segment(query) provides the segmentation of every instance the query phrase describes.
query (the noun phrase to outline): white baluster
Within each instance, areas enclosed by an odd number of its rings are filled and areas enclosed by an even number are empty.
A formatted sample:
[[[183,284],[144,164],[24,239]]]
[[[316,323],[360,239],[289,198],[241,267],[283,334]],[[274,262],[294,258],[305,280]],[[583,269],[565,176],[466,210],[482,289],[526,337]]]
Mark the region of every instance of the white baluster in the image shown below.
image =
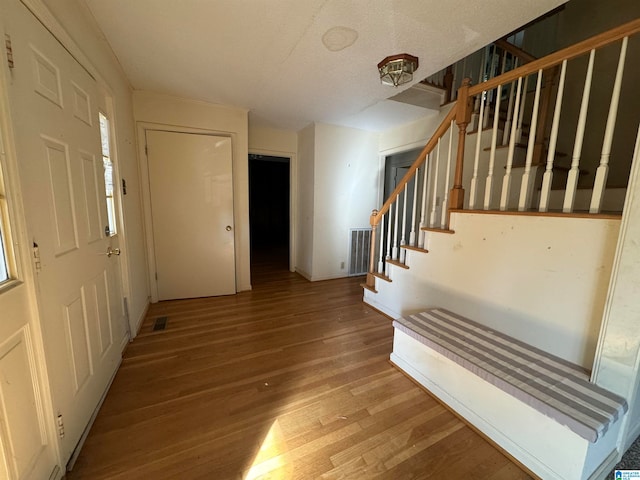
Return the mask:
[[[448,154],[446,171],[445,178],[445,188],[443,202],[441,212],[441,228],[444,229],[447,227],[446,221],[447,219],[448,205],[450,185],[450,178],[452,155],[452,143],[453,133],[455,121],[452,119],[449,131],[449,137]]]
[[[418,248],[424,248],[425,238],[426,232],[421,229],[427,226],[426,221],[427,197],[427,193],[428,171],[431,164],[431,159],[432,155],[430,152],[425,161],[425,165],[423,177],[422,200],[421,211],[420,224],[420,228],[418,236]]]
[[[429,224],[431,228],[435,227],[436,221],[437,194],[438,186],[438,173],[440,161],[440,150],[441,138],[438,139],[436,158],[433,185],[433,191],[432,210],[430,215]]]
[[[480,152],[482,131],[478,131],[477,133],[473,172],[470,186],[469,203],[469,209],[475,209],[475,204],[477,191],[478,171]],[[479,122],[482,123],[484,115],[484,110],[486,91],[484,91],[478,96],[482,97],[480,104]]]
[[[512,125],[513,106],[515,86],[516,82],[512,81],[509,87],[509,100],[506,119],[504,129],[501,145],[506,145],[509,138],[510,132]],[[516,57],[514,61],[514,70],[518,65],[518,58]]]
[[[527,93],[529,76],[527,76],[524,81],[524,85],[522,89],[521,95],[521,99],[519,107],[519,114],[514,114],[514,118],[518,117],[517,118],[516,131],[516,143],[520,143],[522,138],[523,122],[524,113]]]
[[[500,209],[503,211],[507,209],[510,194],[511,182],[511,174],[515,147],[516,129],[512,129],[509,145],[505,175],[504,174],[501,194]],[[517,82],[514,118],[518,117],[520,105],[520,99],[522,83],[522,77],[519,77]]]
[[[416,170],[414,178],[414,192],[413,199],[412,214],[411,229],[409,237],[409,246],[416,246],[416,233],[415,229],[416,225],[417,209],[417,200],[418,186],[420,169],[419,166]],[[426,166],[426,159],[425,161],[425,168]]]
[[[394,229],[394,233],[392,251],[392,260],[397,261],[399,257],[398,239],[399,237],[399,201],[400,197],[398,193],[395,200],[395,206]]]
[[[492,134],[488,174],[485,183],[485,187],[484,210],[490,210],[493,196],[493,181],[495,162],[499,121],[499,116],[494,116]],[[502,94],[502,85],[497,86],[496,105],[499,110]]]
[[[406,241],[405,234],[406,236],[407,213],[408,213],[407,206],[407,196],[408,184],[406,183],[404,188],[403,203],[403,210],[402,227],[401,236],[400,247],[403,247],[406,245]],[[405,264],[406,253],[406,249],[400,248],[400,262]]]
[[[385,216],[383,215],[380,222],[380,237],[379,254],[378,267],[377,272],[384,275],[384,263],[383,259],[384,251],[384,222]]]
[[[543,175],[539,208],[539,212],[547,212],[553,176],[553,167],[557,142],[559,126],[566,72],[567,60],[564,60],[562,64],[553,119],[547,155],[546,169]]]
[[[577,188],[579,173],[579,166],[584,137],[592,78],[595,53],[595,49],[592,49],[590,54],[582,100],[578,121],[572,159],[571,168],[568,175],[563,205],[563,212],[568,213],[572,212]]]
[[[624,37],[622,42],[616,76],[613,89],[611,102],[606,125],[601,156],[600,164],[597,169],[594,184],[590,207],[590,213],[599,213],[601,208],[607,181],[609,160],[611,152],[611,148],[616,122],[616,118],[618,107],[627,48],[628,37]]]
[[[536,177],[531,175],[531,166],[533,157],[539,105],[542,78],[543,74],[543,70],[541,68],[538,72],[531,122],[527,151],[526,153],[525,168],[521,181],[520,194],[518,208],[519,211],[524,211],[530,207],[533,188],[533,183]]]
[[[387,220],[387,235],[386,239],[387,243],[386,253],[385,272],[385,276],[389,277],[389,260],[391,260],[391,254],[392,232],[392,206],[391,204],[388,211]]]

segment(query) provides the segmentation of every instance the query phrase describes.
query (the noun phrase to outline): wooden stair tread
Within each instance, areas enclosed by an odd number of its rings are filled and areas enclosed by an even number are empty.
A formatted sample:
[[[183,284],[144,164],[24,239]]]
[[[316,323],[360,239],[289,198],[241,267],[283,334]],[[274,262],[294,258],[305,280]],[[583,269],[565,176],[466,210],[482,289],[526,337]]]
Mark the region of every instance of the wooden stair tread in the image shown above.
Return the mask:
[[[360,285],[362,288],[370,291],[377,294],[378,292],[375,288],[370,286],[365,283],[361,283]]]
[[[421,227],[421,230],[426,231],[449,234],[453,234],[456,232],[453,230],[440,228],[430,227]]]
[[[428,253],[428,250],[423,248],[418,247],[409,245],[401,245],[400,248],[404,248],[410,250],[419,252],[424,253]]]
[[[405,269],[409,269],[409,266],[406,265],[398,261],[398,260],[389,259],[385,261],[392,265],[394,265]]]
[[[392,279],[383,274],[375,272],[371,274],[373,275],[373,276],[380,279],[390,283],[392,282]]]

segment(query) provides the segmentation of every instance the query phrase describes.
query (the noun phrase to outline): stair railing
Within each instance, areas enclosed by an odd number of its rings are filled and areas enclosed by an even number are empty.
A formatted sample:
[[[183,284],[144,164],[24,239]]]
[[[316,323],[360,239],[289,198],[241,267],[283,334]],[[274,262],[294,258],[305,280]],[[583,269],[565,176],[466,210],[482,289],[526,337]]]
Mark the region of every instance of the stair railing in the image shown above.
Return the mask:
[[[619,41],[620,49],[600,157],[595,176],[588,212],[594,214],[601,212],[607,179],[629,36],[640,33],[640,18],[538,59],[471,87],[468,77],[458,90],[457,100],[409,170],[379,210],[374,210],[370,218],[372,228],[370,264],[366,282],[367,288],[375,288],[375,277],[389,278],[389,264],[404,265],[404,249],[425,249],[424,230],[435,229],[447,232],[449,225],[449,212],[463,208],[489,210],[548,211],[558,209],[565,213],[573,213],[580,172],[580,164],[593,76],[595,51]],[[568,61],[588,55],[588,60],[572,152],[561,202],[554,205],[551,198],[552,185],[559,183],[554,178],[556,147],[561,119]],[[467,127],[471,122],[474,104],[478,105],[478,125],[484,124],[488,97],[495,98],[494,112],[499,113],[502,100],[511,104],[511,95],[502,94],[508,88],[513,94],[513,120],[523,118],[527,109],[530,123],[524,160],[516,160],[516,147],[520,148],[518,127],[509,129],[506,159],[497,160],[496,152],[502,145],[498,138],[507,138],[505,125],[500,125],[499,114],[493,115],[488,159],[481,158],[480,131],[472,153],[464,151]],[[522,101],[530,81],[535,87],[532,106]],[[553,114],[547,146],[545,132],[547,110]],[[558,75],[555,104],[550,94],[552,83]],[[468,182],[470,195],[466,202],[464,186]],[[471,168],[471,174],[465,180],[465,164]],[[538,192],[534,192],[534,187],[541,176],[541,185]],[[547,98],[541,93],[546,83]],[[458,135],[454,135],[454,122],[458,127]],[[451,155],[455,149],[455,164]],[[453,167],[453,186],[450,178]]]
[[[451,187],[450,174],[454,167],[452,153],[454,131],[453,127],[459,110],[457,102],[450,110],[407,172],[379,210],[374,210],[370,218],[370,223],[372,228],[369,269],[366,285],[371,286],[375,284],[375,277],[389,278],[389,264],[404,265],[404,251],[408,248],[424,249],[425,228],[445,228],[448,221],[448,204],[441,199],[448,194]],[[408,192],[413,192],[412,201],[408,202]],[[442,146],[444,141],[449,147]],[[408,243],[404,241],[408,236]],[[444,176],[445,171],[450,173]]]

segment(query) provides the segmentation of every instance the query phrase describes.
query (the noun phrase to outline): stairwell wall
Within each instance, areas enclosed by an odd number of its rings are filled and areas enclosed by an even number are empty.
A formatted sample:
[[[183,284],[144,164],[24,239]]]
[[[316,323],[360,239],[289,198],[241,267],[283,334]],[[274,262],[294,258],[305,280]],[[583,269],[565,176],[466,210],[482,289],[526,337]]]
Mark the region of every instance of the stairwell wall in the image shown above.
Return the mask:
[[[593,363],[620,223],[618,219],[602,219],[482,214],[454,213],[451,221],[456,234],[427,233],[427,246],[429,253],[407,252],[408,271],[391,265],[391,283],[377,279],[377,295],[365,290],[365,301],[394,318],[434,307],[444,307],[555,355],[590,369]]]

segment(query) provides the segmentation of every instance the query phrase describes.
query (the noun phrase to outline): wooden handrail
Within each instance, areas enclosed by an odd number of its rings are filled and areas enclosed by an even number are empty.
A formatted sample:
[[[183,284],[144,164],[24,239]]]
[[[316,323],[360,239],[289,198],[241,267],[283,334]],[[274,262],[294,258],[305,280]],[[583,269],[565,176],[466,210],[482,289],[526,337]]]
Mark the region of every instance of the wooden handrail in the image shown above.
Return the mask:
[[[383,215],[387,213],[391,205],[395,201],[397,196],[403,189],[415,173],[417,169],[422,163],[426,157],[436,146],[439,138],[443,136],[450,127],[451,121],[456,117],[457,103],[455,103],[440,125],[434,133],[412,165],[385,202],[376,214],[371,216],[371,226],[374,227],[378,225]]]
[[[565,48],[498,76],[480,84],[472,86],[469,90],[469,95],[474,96],[497,87],[498,85],[508,83],[536,72],[541,69],[545,70],[560,64],[565,60],[570,60],[580,56],[594,49],[598,49],[623,38],[640,32],[640,18],[632,21],[610,30],[597,35],[571,46]]]

